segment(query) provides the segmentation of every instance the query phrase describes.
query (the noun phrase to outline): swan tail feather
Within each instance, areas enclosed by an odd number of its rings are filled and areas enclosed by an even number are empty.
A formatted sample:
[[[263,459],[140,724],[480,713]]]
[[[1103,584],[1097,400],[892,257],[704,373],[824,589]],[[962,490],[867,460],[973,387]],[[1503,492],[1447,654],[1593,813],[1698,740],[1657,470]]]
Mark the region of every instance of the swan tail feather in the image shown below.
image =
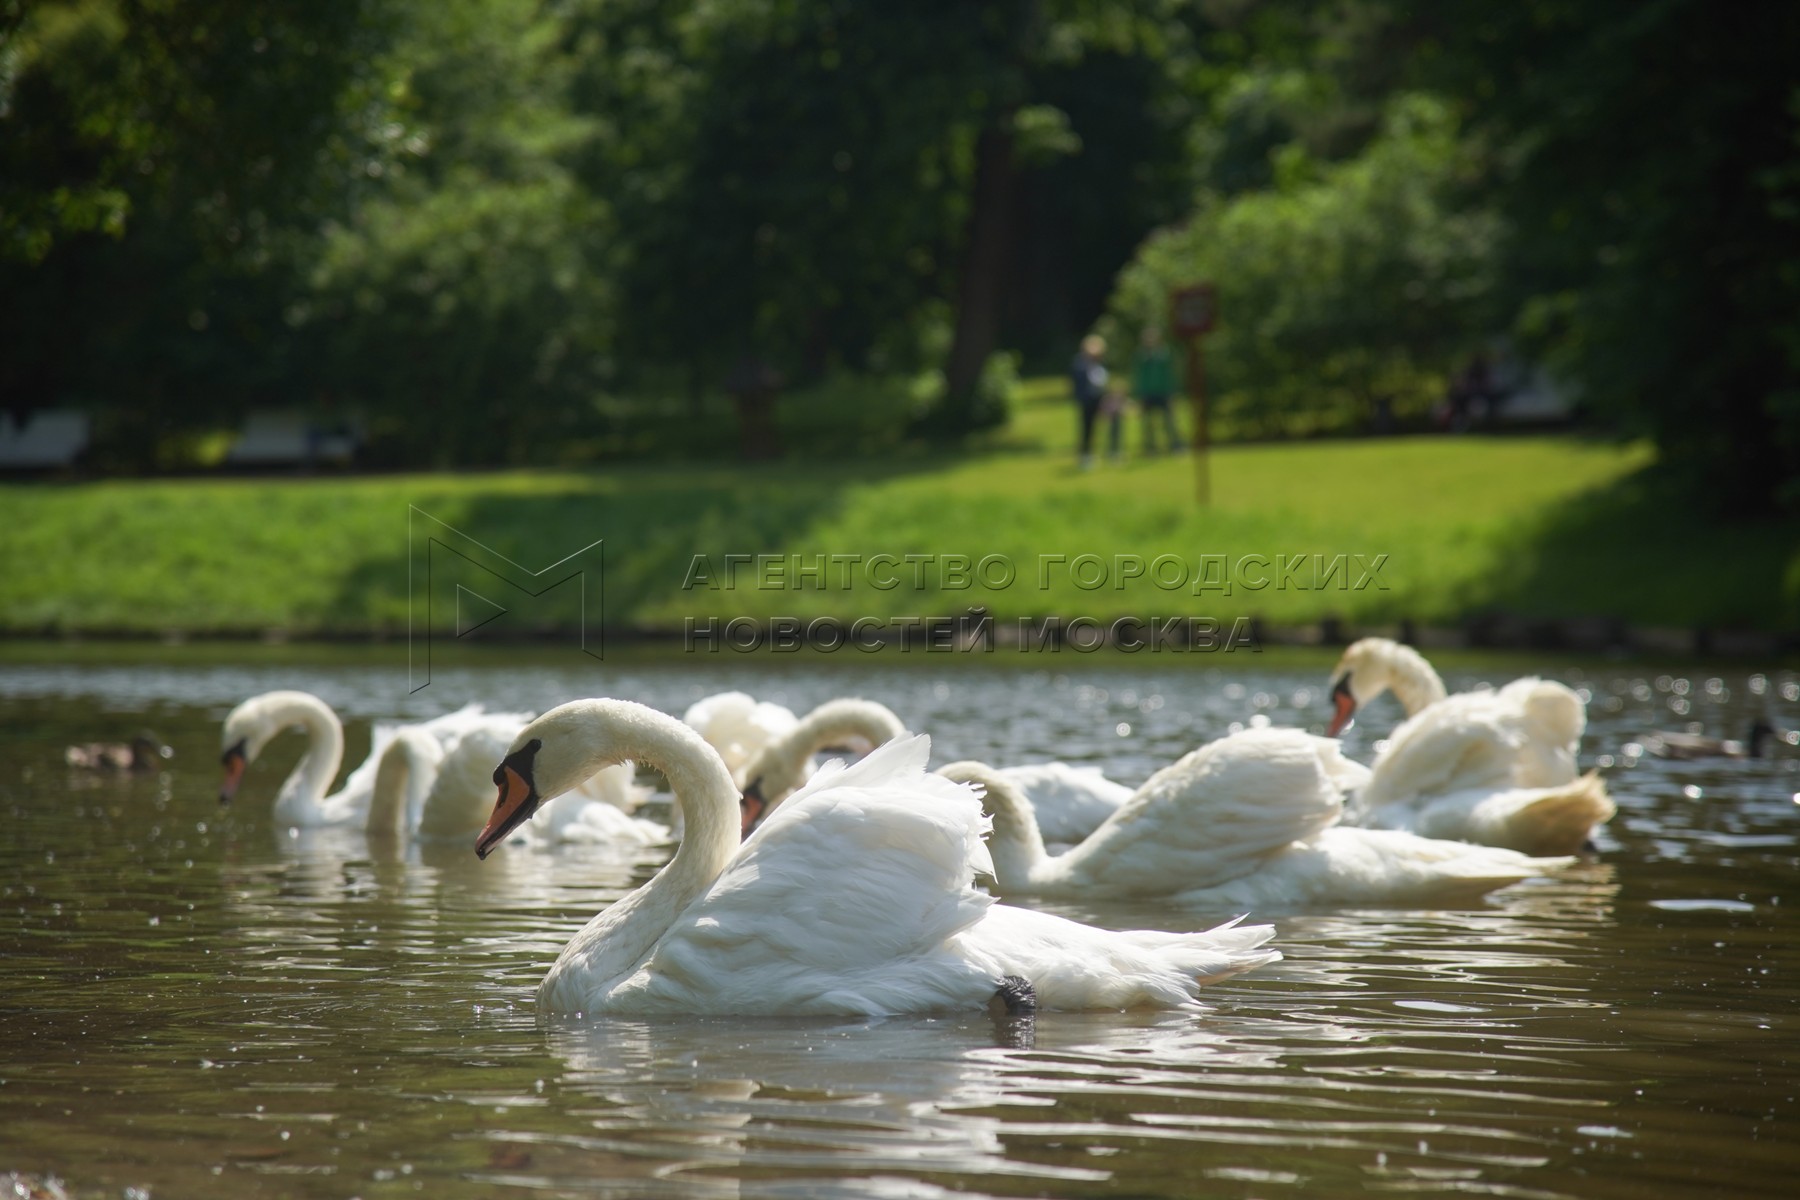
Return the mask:
[[[1617,808],[1599,774],[1591,771],[1571,783],[1554,787],[1509,789],[1484,798],[1470,810],[1463,836],[1489,845],[1502,846],[1535,855],[1566,855],[1578,851],[1590,839],[1593,829],[1611,819]]]

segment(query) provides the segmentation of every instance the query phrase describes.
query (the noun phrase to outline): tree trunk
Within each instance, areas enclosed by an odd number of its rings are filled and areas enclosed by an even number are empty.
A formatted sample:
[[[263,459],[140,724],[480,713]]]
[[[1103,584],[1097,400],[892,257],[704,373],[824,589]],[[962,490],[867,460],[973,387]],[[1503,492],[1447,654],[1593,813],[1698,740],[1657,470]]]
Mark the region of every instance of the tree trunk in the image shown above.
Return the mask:
[[[943,428],[950,433],[965,433],[974,425],[976,390],[985,363],[996,347],[1002,294],[1007,264],[1008,239],[1017,174],[1011,133],[1012,113],[1009,109],[979,135],[973,196],[966,228],[963,265],[953,340],[945,368],[946,391],[943,403]]]

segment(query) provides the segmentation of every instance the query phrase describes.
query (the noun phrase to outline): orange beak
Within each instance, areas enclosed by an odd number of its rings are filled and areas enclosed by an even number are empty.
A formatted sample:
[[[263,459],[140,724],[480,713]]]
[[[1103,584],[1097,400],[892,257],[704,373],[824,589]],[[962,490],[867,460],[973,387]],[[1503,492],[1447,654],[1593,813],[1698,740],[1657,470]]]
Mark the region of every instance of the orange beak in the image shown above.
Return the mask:
[[[1349,686],[1349,676],[1345,675],[1334,687],[1331,694],[1334,705],[1334,713],[1327,729],[1327,736],[1336,737],[1352,723],[1357,704]]]
[[[741,838],[748,837],[767,810],[768,806],[761,792],[761,782],[760,777],[745,788],[740,798]]]
[[[533,786],[512,766],[503,764],[497,773],[499,792],[494,810],[487,824],[478,836],[475,847],[478,857],[484,859],[509,834],[535,811],[537,800]]]
[[[247,761],[242,742],[225,752],[221,761],[224,772],[219,791],[219,804],[228,805],[233,801],[247,768]]]

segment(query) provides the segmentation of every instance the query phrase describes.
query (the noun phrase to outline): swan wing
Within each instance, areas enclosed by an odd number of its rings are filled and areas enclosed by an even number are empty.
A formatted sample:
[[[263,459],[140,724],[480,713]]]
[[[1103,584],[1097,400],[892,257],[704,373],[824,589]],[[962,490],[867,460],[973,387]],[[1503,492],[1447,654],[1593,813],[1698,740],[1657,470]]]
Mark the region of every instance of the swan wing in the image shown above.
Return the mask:
[[[1389,805],[1368,811],[1376,827],[1405,829],[1431,838],[1454,839],[1540,855],[1564,855],[1578,852],[1591,838],[1594,828],[1610,819],[1617,809],[1601,779],[1591,772],[1569,783],[1541,788],[1468,789],[1426,798],[1414,805]]]
[[[1490,891],[1567,866],[1573,859],[1531,857],[1511,849],[1426,837],[1408,832],[1335,826],[1272,855],[1253,873],[1218,887],[1185,892],[1173,900],[1183,907],[1222,910],[1286,911],[1319,907],[1419,905],[1471,901]]]
[[[1369,782],[1360,789],[1359,803],[1367,807],[1413,802],[1421,797],[1474,788],[1496,788],[1510,785],[1524,740],[1514,707],[1501,702],[1495,692],[1483,691],[1453,695],[1426,708],[1399,725],[1375,761]]]
[[[1548,787],[1573,783],[1580,774],[1576,758],[1586,722],[1585,704],[1574,691],[1561,683],[1526,677],[1509,684],[1498,693],[1498,700],[1512,709],[1522,734],[1522,746],[1513,775],[1513,782],[1522,787]]]
[[[1158,772],[1086,841],[1058,859],[1071,878],[1089,878],[1113,893],[1179,891],[1223,882],[1254,870],[1262,858],[1339,820],[1343,799],[1326,766],[1330,756],[1338,755],[1333,742],[1292,729],[1252,729],[1211,742]]]
[[[608,1005],[636,1010],[729,1013],[864,1014],[957,1008],[984,1003],[1000,979],[948,946],[949,939],[978,921],[994,900],[971,885],[974,873],[990,867],[981,838],[987,824],[972,790],[925,772],[929,739],[903,736],[849,767],[831,763],[771,814],[705,894],[680,913],[637,972],[613,991]]]
[[[1073,765],[1055,761],[1003,768],[998,772],[1024,794],[1033,808],[1040,833],[1046,842],[1076,842],[1088,836],[1132,796],[1133,789],[1106,778],[1098,767]]]
[[[1040,1007],[1054,1009],[1180,1008],[1194,1006],[1200,987],[1279,959],[1279,952],[1264,947],[1274,933],[1272,925],[1240,925],[1241,918],[1204,932],[1118,931],[1095,928],[1060,916],[997,904],[968,930],[956,936],[956,948],[984,968],[984,976],[1018,975],[1033,983]]]
[[[1375,764],[1372,779],[1359,793],[1357,824],[1409,829],[1430,835],[1463,838],[1522,849],[1568,851],[1578,847],[1586,834],[1570,843],[1560,832],[1538,833],[1566,827],[1584,808],[1591,816],[1587,828],[1612,815],[1605,797],[1569,800],[1554,819],[1549,812],[1557,804],[1540,798],[1537,816],[1521,815],[1531,802],[1517,797],[1504,807],[1490,802],[1479,819],[1473,809],[1492,793],[1518,789],[1567,790],[1580,782],[1576,756],[1586,719],[1581,698],[1563,684],[1525,677],[1499,690],[1456,694],[1427,708],[1401,725]],[[1400,806],[1421,810],[1409,816],[1397,813]],[[1428,808],[1436,814],[1428,821],[1423,814]]]
[[[681,720],[701,735],[720,755],[735,776],[764,745],[792,729],[799,722],[794,713],[782,705],[757,701],[746,693],[734,691],[714,694],[697,701],[686,710]]]
[[[493,778],[495,767],[506,755],[517,729],[508,722],[492,722],[466,729],[456,739],[440,763],[421,812],[414,814],[414,824],[421,840],[450,839],[471,836],[482,828],[494,803],[495,789]]]
[[[671,830],[660,823],[632,816],[612,803],[588,799],[579,792],[570,792],[557,799],[550,807],[548,824],[542,829],[545,839],[554,843],[608,846],[623,849],[633,849],[663,844],[671,839]]]
[[[418,724],[415,727],[450,745],[469,732],[480,729],[509,727],[515,733],[531,720],[534,714],[526,712],[508,713],[488,713],[481,703],[469,703],[462,708]]]
[[[632,813],[653,794],[653,789],[637,784],[635,764],[624,762],[611,765],[597,772],[568,794],[610,806],[626,814]]]

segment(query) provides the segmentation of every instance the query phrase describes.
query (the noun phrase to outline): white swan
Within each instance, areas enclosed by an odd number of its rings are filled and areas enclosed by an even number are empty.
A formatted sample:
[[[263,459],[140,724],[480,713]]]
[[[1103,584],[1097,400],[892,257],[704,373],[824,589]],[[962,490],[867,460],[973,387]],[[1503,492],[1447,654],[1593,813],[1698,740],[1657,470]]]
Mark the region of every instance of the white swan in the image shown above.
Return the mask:
[[[862,753],[903,733],[904,725],[894,712],[878,702],[844,697],[822,703],[798,721],[786,709],[754,702],[744,693],[723,693],[700,702],[682,718],[719,750],[744,793],[745,831],[810,777],[815,754],[847,744]],[[1035,808],[1044,837],[1051,842],[1074,842],[1087,835],[1132,795],[1132,789],[1105,778],[1098,768],[1050,762],[1001,769],[1021,789]],[[734,751],[755,741],[755,751],[738,762],[720,746],[723,739]],[[773,708],[788,717],[787,727],[777,730],[778,718],[757,717],[754,710]],[[695,708],[708,704],[701,723],[695,720]],[[756,731],[748,735],[731,732],[744,726]]]
[[[1408,904],[1475,896],[1567,864],[1568,859],[1533,859],[1506,849],[1336,826],[1343,807],[1340,779],[1356,775],[1333,741],[1286,729],[1252,729],[1212,742],[1159,772],[1089,838],[1060,856],[1048,856],[1029,804],[1005,775],[978,763],[952,763],[939,773],[982,786],[994,826],[989,846],[1002,892],[1100,897],[1168,896],[1182,906],[1228,908]]]
[[[1042,839],[1050,843],[1075,843],[1088,836],[1135,794],[1133,788],[1106,778],[1099,768],[1052,762],[998,768],[998,774],[1012,784],[1031,806]]]
[[[763,745],[736,776],[742,780],[742,829],[746,835],[767,813],[802,786],[812,774],[814,756],[821,751],[847,745],[863,753],[902,735],[905,726],[893,711],[876,701],[857,698],[838,698],[818,705],[788,731]]]
[[[220,790],[220,803],[231,803],[247,768],[273,738],[286,729],[299,728],[307,737],[306,751],[278,790],[273,817],[280,826],[305,828],[362,823],[369,811],[380,755],[400,728],[412,728],[432,737],[449,750],[463,734],[490,721],[510,719],[521,725],[528,715],[487,714],[477,703],[422,723],[406,726],[375,724],[370,754],[333,795],[326,794],[342,763],[344,741],[342,723],[328,704],[310,693],[281,689],[250,698],[236,706],[225,720],[221,738],[223,777]]]
[[[492,764],[502,758],[524,721],[501,716],[465,732],[450,747],[417,726],[398,729],[379,755],[366,829],[371,838],[428,841],[460,840],[475,834],[485,825],[493,797]],[[594,775],[571,792],[545,802],[549,807],[546,821],[533,828],[541,842],[603,844],[632,848],[670,841],[670,830],[663,825],[629,815],[647,792],[633,783],[634,765],[622,762]]]
[[[375,836],[425,840],[454,839],[470,835],[482,827],[492,796],[491,769],[531,714],[485,712],[478,703],[416,725],[375,724],[370,755],[333,795],[325,794],[342,763],[343,733],[340,719],[322,699],[301,691],[275,691],[245,700],[228,715],[222,733],[224,776],[220,794],[222,804],[232,801],[249,763],[284,729],[298,727],[308,736],[307,749],[278,791],[273,818],[280,827],[295,828],[360,825]],[[585,782],[581,793],[556,804],[545,827],[549,841],[651,844],[669,839],[668,829],[627,815],[646,792],[632,782],[632,768],[627,763]]]
[[[1277,953],[1260,948],[1273,929],[1230,925],[1205,933],[1109,932],[1047,914],[1000,906],[971,886],[974,872],[990,868],[980,839],[985,823],[973,791],[924,773],[930,742],[923,736],[895,739],[851,767],[829,765],[740,845],[738,790],[718,754],[688,727],[638,703],[587,699],[557,707],[524,729],[493,776],[500,789],[492,820],[475,845],[482,856],[535,811],[540,793],[565,790],[609,763],[630,759],[661,769],[686,808],[688,834],[669,864],[641,888],[601,912],[565,947],[538,990],[542,1008],[563,1013],[865,1015],[982,1008],[1019,977],[1030,983],[1044,1008],[1178,1007],[1193,1004],[1199,985],[1275,960]]]
[[[713,694],[695,702],[683,714],[682,721],[697,731],[718,753],[741,784],[741,770],[764,745],[793,729],[798,720],[793,712],[784,706],[766,701],[760,702],[740,690]]]
[[[1416,651],[1383,638],[1366,638],[1347,648],[1332,676],[1333,732],[1342,728],[1359,705],[1391,688],[1409,712],[1372,765],[1370,780],[1360,788],[1347,821],[1371,828],[1393,829],[1511,848],[1532,854],[1568,854],[1585,847],[1595,827],[1610,819],[1616,809],[1597,773],[1580,774],[1575,760],[1586,722],[1582,699],[1563,684],[1527,676],[1501,687],[1447,696],[1435,669]]]

